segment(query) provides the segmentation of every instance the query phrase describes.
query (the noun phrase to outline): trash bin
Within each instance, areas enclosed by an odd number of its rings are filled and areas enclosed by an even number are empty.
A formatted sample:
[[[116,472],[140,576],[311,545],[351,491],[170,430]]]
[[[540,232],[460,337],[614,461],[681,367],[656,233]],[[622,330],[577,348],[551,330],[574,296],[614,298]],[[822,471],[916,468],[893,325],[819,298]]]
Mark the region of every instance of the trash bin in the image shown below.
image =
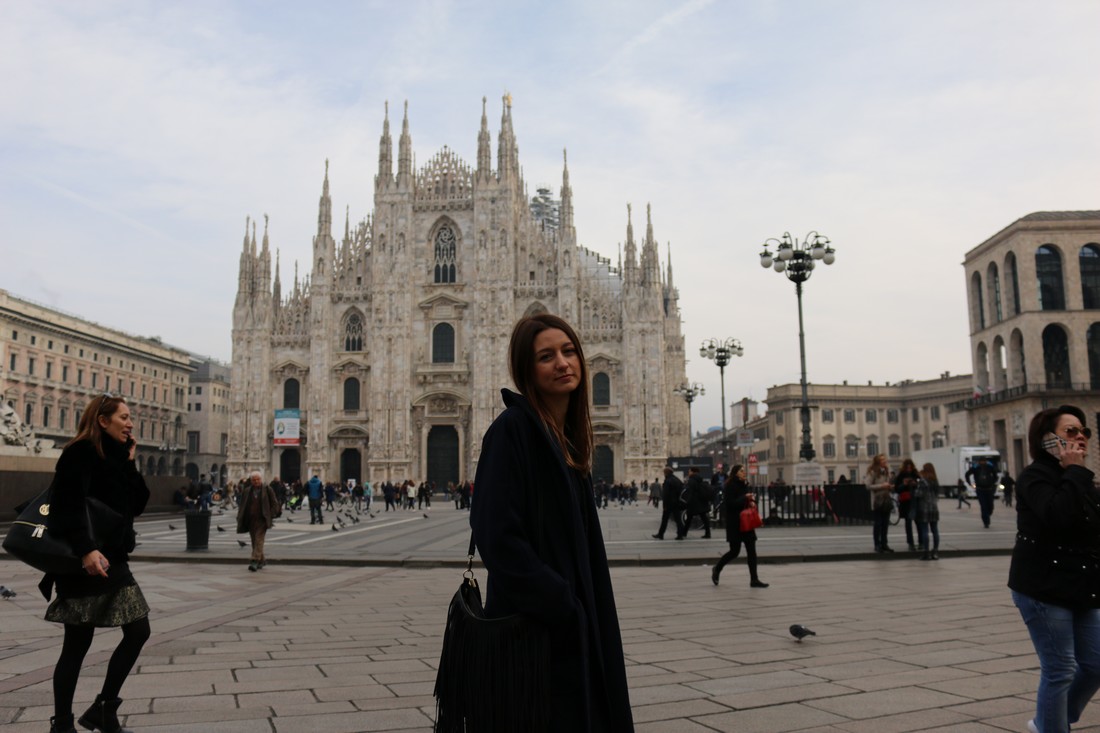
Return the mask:
[[[211,518],[211,510],[193,510],[185,512],[186,546],[187,551],[198,550],[208,550]]]

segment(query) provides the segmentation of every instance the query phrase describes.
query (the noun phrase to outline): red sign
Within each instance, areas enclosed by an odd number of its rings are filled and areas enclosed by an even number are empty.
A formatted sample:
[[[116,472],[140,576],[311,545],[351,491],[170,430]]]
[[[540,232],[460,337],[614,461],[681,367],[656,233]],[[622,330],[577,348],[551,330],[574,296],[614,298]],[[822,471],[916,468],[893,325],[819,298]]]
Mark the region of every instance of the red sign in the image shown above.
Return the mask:
[[[753,465],[757,464],[757,456],[754,454],[750,454],[748,458],[748,464]]]

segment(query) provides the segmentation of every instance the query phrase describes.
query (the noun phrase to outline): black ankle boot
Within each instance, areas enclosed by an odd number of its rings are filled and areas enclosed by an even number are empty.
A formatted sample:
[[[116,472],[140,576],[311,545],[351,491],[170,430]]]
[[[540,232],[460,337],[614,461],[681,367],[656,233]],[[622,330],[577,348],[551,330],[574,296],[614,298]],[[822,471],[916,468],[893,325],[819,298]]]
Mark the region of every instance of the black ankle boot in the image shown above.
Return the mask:
[[[133,733],[127,729],[122,728],[117,717],[117,711],[122,702],[120,698],[106,699],[100,694],[89,709],[78,719],[78,723],[85,728],[103,733]]]
[[[65,717],[50,717],[50,733],[77,733],[73,723],[73,715]]]

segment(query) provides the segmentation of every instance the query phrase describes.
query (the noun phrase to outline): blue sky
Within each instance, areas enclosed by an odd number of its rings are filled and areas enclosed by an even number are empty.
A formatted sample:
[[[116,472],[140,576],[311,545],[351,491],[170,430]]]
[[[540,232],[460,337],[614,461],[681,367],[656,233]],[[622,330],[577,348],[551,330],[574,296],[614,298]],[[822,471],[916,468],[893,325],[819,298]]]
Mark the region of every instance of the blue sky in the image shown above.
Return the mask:
[[[799,368],[795,287],[757,262],[764,238],[821,230],[837,248],[837,264],[817,271],[805,289],[809,380],[892,381],[971,371],[962,262],[966,250],[1033,210],[1098,209],[1100,75],[1094,48],[1100,5],[1090,0],[901,3],[815,0],[632,2],[148,2],[8,2],[0,39],[0,288],[118,328],[228,360],[231,316],[245,216],[271,215],[271,244],[280,250],[285,283],[297,259],[307,267],[324,164],[330,159],[334,212],[350,207],[353,223],[369,214],[384,102],[396,123],[408,99],[414,151],[421,165],[444,144],[474,163],[482,97],[487,96],[494,155],[502,94],[510,91],[522,166],[529,186],[561,184],[561,150],[567,147],[580,243],[616,260],[630,202],[639,227],[651,202],[656,236],[671,248],[689,355],[688,376],[709,388],[693,409],[696,428],[720,423],[718,369],[696,355],[699,342],[710,336],[741,338],[746,354],[727,369],[726,396],[763,398],[768,385],[798,381]]]

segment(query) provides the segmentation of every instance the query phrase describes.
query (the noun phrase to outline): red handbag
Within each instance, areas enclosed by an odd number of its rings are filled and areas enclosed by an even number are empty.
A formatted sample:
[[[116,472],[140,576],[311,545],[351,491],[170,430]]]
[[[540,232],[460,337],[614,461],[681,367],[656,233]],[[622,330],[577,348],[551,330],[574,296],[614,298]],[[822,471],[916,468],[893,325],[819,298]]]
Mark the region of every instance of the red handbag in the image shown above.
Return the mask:
[[[740,512],[740,532],[746,532],[751,531],[764,525],[754,502]]]

